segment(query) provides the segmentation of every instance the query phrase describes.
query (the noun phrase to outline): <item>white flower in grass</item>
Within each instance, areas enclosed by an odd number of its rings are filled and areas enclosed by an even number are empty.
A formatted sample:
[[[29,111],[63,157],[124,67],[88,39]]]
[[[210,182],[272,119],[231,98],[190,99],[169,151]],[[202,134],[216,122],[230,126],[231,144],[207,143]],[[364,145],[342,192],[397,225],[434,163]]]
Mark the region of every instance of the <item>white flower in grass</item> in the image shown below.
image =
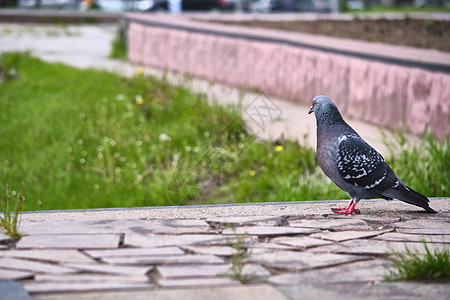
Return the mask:
[[[171,141],[171,137],[164,133],[161,133],[159,136],[159,140],[162,141]]]

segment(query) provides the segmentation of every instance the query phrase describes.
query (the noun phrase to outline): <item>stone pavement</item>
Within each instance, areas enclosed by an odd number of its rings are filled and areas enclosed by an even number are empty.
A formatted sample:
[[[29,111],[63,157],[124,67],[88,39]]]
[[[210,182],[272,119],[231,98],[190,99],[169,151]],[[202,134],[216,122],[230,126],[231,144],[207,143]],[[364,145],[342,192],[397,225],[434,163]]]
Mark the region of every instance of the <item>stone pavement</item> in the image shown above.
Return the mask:
[[[210,299],[214,296],[221,299],[317,299],[318,295],[340,299],[359,299],[365,297],[372,299],[449,299],[450,286],[444,284],[392,283],[382,282],[389,262],[385,256],[393,250],[405,252],[407,248],[424,252],[422,241],[427,241],[430,250],[450,248],[450,198],[431,199],[431,205],[439,214],[428,214],[412,206],[396,201],[365,201],[360,204],[361,215],[341,216],[331,214],[330,207],[347,204],[345,201],[332,201],[178,207],[37,212],[23,213],[19,231],[24,235],[17,243],[0,233],[0,279],[14,282],[0,281],[0,298],[9,290],[22,286],[33,299],[127,299],[131,298],[174,299]]]

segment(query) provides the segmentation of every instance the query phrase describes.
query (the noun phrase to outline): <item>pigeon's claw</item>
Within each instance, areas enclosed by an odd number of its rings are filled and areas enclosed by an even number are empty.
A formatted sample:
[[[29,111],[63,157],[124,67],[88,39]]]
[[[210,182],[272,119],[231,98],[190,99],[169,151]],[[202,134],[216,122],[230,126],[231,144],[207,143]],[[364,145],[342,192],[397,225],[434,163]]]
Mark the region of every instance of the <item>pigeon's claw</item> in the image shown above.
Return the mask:
[[[338,208],[332,208],[332,211],[337,214],[344,214],[349,215],[353,213],[360,214],[360,210],[358,209],[349,210],[347,207],[342,207]]]
[[[352,199],[347,207],[332,208],[332,211],[335,213],[340,214],[344,214],[349,215],[353,213],[360,214],[360,212],[359,210],[355,208],[357,203]]]

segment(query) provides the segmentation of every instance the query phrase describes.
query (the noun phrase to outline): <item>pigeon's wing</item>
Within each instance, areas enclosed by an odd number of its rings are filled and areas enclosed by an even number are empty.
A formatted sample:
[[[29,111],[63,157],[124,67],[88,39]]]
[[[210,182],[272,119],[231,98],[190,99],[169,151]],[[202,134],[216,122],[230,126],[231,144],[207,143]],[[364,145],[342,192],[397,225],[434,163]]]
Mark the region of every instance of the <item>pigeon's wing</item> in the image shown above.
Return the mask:
[[[381,155],[361,138],[357,135],[350,134],[352,135],[343,135],[339,137],[338,152],[337,165],[339,172],[343,179],[352,184],[376,192],[381,192],[389,188],[393,188],[401,182],[386,163]]]
[[[379,153],[357,135],[344,135],[339,138],[337,165],[339,172],[343,179],[350,183],[368,190],[378,193],[380,197],[387,199],[397,199],[423,208],[432,213],[436,213],[428,204],[429,200],[424,196],[405,185],[387,164]]]

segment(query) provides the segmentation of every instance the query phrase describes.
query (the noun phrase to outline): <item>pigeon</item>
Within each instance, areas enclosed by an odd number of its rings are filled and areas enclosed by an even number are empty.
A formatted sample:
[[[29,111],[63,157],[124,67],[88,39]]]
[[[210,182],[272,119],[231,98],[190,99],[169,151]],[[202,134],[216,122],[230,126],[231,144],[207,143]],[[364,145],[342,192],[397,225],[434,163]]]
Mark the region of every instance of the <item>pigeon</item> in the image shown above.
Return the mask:
[[[350,196],[351,200],[347,207],[333,208],[334,213],[343,214],[361,213],[355,208],[360,199],[382,198],[388,200],[396,199],[414,205],[424,208],[427,212],[436,213],[428,204],[429,199],[404,184],[393,171],[378,152],[362,139],[355,130],[350,127],[343,119],[338,109],[331,99],[322,95],[313,98],[309,114],[315,113],[317,128],[317,140],[316,161],[323,171],[336,185]]]

